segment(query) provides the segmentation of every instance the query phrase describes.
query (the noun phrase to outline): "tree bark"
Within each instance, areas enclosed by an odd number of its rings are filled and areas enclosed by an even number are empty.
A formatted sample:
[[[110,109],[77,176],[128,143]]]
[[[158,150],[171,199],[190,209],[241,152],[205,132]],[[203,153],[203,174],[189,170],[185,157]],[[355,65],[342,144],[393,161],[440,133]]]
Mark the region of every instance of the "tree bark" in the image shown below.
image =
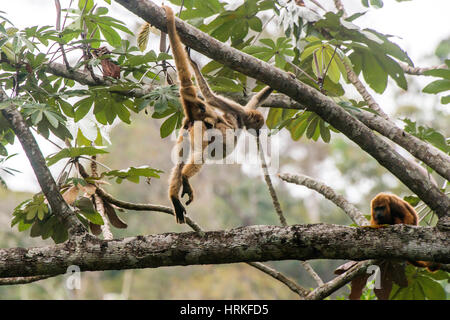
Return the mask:
[[[215,231],[205,232],[203,236],[195,232],[179,233],[170,233],[135,237],[113,240],[101,240],[89,235],[74,237],[62,244],[38,248],[22,248],[0,249],[0,277],[9,277],[64,274],[69,265],[77,265],[83,271],[118,270],[140,268],[155,268],[165,266],[176,266],[281,260],[339,259],[361,260],[378,259],[424,260],[445,263],[450,263],[450,238],[448,232],[442,232],[434,228],[403,225],[395,225],[380,229],[351,227],[327,224],[314,224],[310,225],[296,225],[284,227],[263,225],[244,227],[223,231]]]

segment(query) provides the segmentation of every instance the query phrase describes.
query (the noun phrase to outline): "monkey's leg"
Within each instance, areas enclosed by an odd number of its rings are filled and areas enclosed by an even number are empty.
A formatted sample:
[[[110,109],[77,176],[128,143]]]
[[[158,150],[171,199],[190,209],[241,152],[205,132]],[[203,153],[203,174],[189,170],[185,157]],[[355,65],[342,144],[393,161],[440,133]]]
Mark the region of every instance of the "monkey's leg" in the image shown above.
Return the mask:
[[[183,189],[182,190],[181,197],[182,197],[186,194],[187,194],[189,198],[187,202],[186,200],[186,205],[188,205],[192,202],[194,198],[194,194],[193,189],[190,184],[189,179],[190,178],[199,172],[203,164],[198,164],[194,163],[194,161],[191,162],[192,158],[191,159],[183,168],[182,173],[181,171]]]
[[[176,222],[180,224],[185,223],[185,217],[186,211],[180,200],[178,196],[179,192],[182,182],[182,171],[184,164],[179,162],[173,169],[171,175],[169,189],[169,197],[172,203],[175,213]]]
[[[185,223],[184,215],[186,214],[186,211],[179,199],[179,192],[181,188],[182,182],[182,170],[184,166],[183,155],[184,151],[183,147],[185,130],[189,127],[188,124],[187,117],[183,122],[183,128],[178,137],[177,142],[175,146],[175,153],[178,158],[176,161],[176,164],[173,168],[169,180],[169,199],[171,200],[175,213],[176,223]]]
[[[194,193],[192,188],[189,182],[189,178],[190,178],[199,172],[204,162],[203,157],[203,151],[207,146],[209,142],[204,139],[204,134],[206,130],[206,124],[202,121],[195,121],[193,126],[190,129],[191,149],[189,161],[186,163],[181,172],[183,189],[181,197],[187,194],[189,198],[185,205],[189,205],[193,201],[194,197]]]

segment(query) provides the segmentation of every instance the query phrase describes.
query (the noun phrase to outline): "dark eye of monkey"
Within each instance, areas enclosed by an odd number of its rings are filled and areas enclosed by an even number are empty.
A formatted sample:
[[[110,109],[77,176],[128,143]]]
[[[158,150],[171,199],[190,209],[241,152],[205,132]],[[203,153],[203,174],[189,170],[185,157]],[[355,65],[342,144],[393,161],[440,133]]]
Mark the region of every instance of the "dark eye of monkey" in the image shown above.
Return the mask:
[[[374,210],[378,211],[382,211],[383,210],[384,212],[385,206],[378,206],[374,208],[376,209]]]

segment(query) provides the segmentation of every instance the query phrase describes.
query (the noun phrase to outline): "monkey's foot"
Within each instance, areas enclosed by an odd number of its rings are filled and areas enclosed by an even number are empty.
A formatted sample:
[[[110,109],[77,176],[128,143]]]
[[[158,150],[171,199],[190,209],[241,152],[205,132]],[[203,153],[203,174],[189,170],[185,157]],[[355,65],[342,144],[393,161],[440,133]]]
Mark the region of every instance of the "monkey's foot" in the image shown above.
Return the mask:
[[[190,185],[190,184],[187,179],[183,179],[183,187],[181,195],[182,199],[186,193],[187,194],[189,198],[186,202],[186,205],[189,205],[194,199],[194,195],[193,190]]]

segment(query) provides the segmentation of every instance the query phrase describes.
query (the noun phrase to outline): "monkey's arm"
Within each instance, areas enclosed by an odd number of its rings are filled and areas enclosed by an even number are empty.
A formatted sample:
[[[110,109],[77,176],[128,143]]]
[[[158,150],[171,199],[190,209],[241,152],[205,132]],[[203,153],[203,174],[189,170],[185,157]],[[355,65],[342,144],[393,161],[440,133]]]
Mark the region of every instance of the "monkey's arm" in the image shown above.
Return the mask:
[[[199,88],[207,103],[208,103],[216,107],[226,113],[234,113],[241,116],[246,115],[241,105],[231,100],[221,96],[215,94],[210,88],[207,82],[201,73],[199,68],[196,62],[189,57],[190,62],[193,69],[196,80]]]
[[[265,100],[266,100],[273,91],[273,90],[270,86],[266,86],[260,91],[250,99],[250,100],[245,106],[245,110],[254,110]]]

